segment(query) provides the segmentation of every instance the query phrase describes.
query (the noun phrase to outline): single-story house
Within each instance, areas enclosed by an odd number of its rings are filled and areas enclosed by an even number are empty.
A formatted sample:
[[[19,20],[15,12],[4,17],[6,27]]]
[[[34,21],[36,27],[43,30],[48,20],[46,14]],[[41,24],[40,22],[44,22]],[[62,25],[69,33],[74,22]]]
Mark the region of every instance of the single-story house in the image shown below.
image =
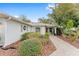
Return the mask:
[[[21,20],[17,18],[4,14],[1,13],[0,16],[0,46],[6,47],[6,46],[11,44],[19,40],[20,40],[22,34],[26,32],[40,32],[43,36],[45,33],[46,32],[51,32],[52,33],[55,26],[55,25],[46,24],[40,23],[28,23]]]

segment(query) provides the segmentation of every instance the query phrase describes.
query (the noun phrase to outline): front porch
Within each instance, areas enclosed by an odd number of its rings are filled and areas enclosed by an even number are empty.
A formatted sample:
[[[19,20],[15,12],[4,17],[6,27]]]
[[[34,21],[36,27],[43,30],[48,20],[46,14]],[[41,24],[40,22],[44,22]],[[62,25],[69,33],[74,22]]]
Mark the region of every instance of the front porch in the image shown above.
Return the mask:
[[[57,27],[46,27],[46,32],[51,33],[49,34],[60,35],[62,34],[61,30],[62,32],[61,28]]]

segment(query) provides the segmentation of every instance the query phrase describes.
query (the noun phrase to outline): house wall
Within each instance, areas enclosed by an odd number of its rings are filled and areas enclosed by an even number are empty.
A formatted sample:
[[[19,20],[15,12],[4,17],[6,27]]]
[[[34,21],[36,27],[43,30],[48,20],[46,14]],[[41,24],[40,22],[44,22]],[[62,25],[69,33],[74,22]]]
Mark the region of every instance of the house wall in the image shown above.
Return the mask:
[[[5,42],[5,27],[6,23],[4,19],[0,18],[0,46],[3,46]]]
[[[21,24],[13,21],[7,21],[6,31],[5,35],[6,33],[5,39],[5,43],[4,48],[7,44],[8,45],[17,41],[20,40],[21,30]]]
[[[37,32],[35,31],[36,29],[36,28],[32,26],[30,30],[30,32]]]
[[[26,32],[36,32],[36,27],[27,25],[22,23],[21,23],[11,20],[6,21],[5,19],[5,25],[4,23],[5,27],[5,32],[4,30],[5,34],[4,32],[5,41],[3,42],[5,42],[4,47],[17,41],[20,40],[22,34]],[[44,26],[41,26],[40,28],[40,32],[43,36],[45,34],[46,30]],[[23,29],[24,25],[26,29],[25,30]],[[1,19],[1,21],[2,21],[2,20]],[[4,21],[3,20],[3,22],[4,22]]]
[[[5,35],[6,33],[5,39],[5,43],[4,47],[17,41],[20,40],[22,34],[26,32],[35,32],[35,27],[32,27],[28,25],[24,24],[14,21],[10,20],[11,21],[7,21],[6,31]],[[25,31],[23,28],[25,25]]]
[[[40,32],[43,36],[44,35],[46,31],[45,27],[40,27]]]

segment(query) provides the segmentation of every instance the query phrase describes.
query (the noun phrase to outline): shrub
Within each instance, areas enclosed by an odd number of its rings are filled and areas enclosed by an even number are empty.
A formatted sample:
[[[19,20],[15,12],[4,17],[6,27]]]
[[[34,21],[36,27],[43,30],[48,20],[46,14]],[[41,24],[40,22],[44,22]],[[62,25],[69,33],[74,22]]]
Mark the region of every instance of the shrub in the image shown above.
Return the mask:
[[[75,32],[77,33],[76,37],[77,35],[77,39],[79,39],[79,29]]]
[[[41,38],[40,40],[43,46],[44,45],[45,45],[49,43],[49,39]]]
[[[29,37],[29,39],[35,38],[39,38],[40,37],[40,33],[38,32],[33,32],[28,35]]]
[[[72,42],[76,40],[76,32],[71,31],[68,37],[71,42],[72,40]]]
[[[68,19],[67,23],[66,24],[66,28],[69,29],[73,28],[73,26],[74,24],[72,19]]]
[[[29,31],[28,33],[24,33],[21,37],[21,41],[28,39],[29,39],[29,36],[27,36],[31,33]]]
[[[39,38],[40,37],[40,33],[36,32],[27,32],[29,33],[24,33],[22,36],[21,41],[28,39]]]
[[[42,46],[39,40],[34,39],[30,39],[28,40],[24,40],[21,45],[20,44],[19,51],[20,55],[25,56],[34,56],[41,55],[42,47]]]
[[[43,45],[48,44],[49,40],[49,37],[50,33],[45,33],[45,35],[41,35],[40,38],[40,40]]]
[[[50,33],[46,32],[48,33],[45,33],[45,38],[48,39],[49,39],[49,37]]]
[[[64,29],[63,33],[67,36],[69,36],[70,32],[67,28],[65,29]]]
[[[49,41],[49,37],[50,33],[46,32],[48,33],[45,33],[45,35],[42,35],[38,32],[28,32],[30,33],[25,33],[23,34],[21,39],[22,41],[28,39],[35,39],[40,40],[40,42],[44,45],[48,43]]]

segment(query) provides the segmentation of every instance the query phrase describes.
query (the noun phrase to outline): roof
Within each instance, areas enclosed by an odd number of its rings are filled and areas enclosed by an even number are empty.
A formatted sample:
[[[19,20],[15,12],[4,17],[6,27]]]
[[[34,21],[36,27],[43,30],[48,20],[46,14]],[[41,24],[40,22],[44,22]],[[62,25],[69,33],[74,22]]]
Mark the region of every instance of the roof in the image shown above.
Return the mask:
[[[56,25],[47,24],[43,23],[40,23],[36,22],[38,23],[33,22],[29,23],[22,20],[18,18],[11,16],[10,16],[6,14],[0,13],[0,18],[3,18],[9,20],[13,20],[20,23],[26,24],[32,26],[44,26],[51,27]]]
[[[36,26],[36,27],[40,26],[44,26],[49,27],[55,26],[55,25],[43,23],[40,23],[36,22],[38,23],[33,22],[29,24],[33,25],[31,26]]]
[[[3,18],[8,19],[10,17],[8,15],[1,13],[0,14],[0,18]]]

